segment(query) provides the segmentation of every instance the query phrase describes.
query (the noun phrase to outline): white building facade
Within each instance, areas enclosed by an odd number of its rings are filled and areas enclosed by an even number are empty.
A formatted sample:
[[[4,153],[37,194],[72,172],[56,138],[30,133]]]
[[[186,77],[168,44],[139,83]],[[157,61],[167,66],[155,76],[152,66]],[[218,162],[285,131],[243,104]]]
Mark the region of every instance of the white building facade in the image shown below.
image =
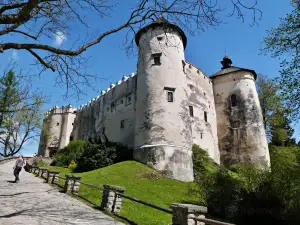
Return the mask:
[[[106,137],[108,140],[122,143],[134,149],[134,159],[139,161],[165,173],[170,177],[184,181],[193,181],[192,145],[197,144],[208,152],[210,156],[216,163],[228,166],[237,163],[246,163],[269,164],[269,153],[259,100],[255,87],[256,72],[252,70],[231,66],[232,62],[228,57],[224,57],[222,70],[209,77],[198,68],[185,60],[184,51],[187,43],[187,39],[183,31],[177,26],[170,23],[161,17],[159,20],[141,29],[136,36],[136,43],[139,49],[137,73],[125,76],[107,89],[102,91],[100,95],[76,109],[70,105],[61,109],[55,107],[46,113],[39,149],[39,154],[49,156],[58,150],[66,146],[70,140],[102,138]]]

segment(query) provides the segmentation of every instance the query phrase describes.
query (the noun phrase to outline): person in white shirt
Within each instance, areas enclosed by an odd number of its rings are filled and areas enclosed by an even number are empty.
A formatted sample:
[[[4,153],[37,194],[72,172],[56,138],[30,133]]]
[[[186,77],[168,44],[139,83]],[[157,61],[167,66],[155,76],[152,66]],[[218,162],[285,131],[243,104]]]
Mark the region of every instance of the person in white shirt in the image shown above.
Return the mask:
[[[13,169],[14,169],[15,182],[17,182],[21,179],[19,179],[19,174],[24,164],[24,160],[23,156],[19,156],[19,157],[16,162],[16,163]]]

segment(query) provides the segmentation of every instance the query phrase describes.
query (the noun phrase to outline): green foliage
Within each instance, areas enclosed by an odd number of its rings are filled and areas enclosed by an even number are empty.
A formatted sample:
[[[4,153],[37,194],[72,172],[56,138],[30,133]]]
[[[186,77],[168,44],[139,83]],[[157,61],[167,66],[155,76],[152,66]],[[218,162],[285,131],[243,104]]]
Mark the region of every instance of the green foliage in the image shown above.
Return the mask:
[[[199,189],[194,189],[200,192],[201,196],[205,196],[207,205],[210,213],[214,216],[225,219],[238,224],[248,225],[259,224],[271,224],[296,225],[300,219],[299,211],[300,199],[300,148],[296,146],[289,147],[274,146],[270,145],[271,169],[260,166],[248,165],[235,165],[228,169],[221,166],[212,172],[205,170],[203,165],[200,166],[202,179],[197,178]]]
[[[108,166],[113,164],[119,162],[132,159],[132,151],[119,143],[108,142],[104,144],[102,143],[86,143],[84,147],[84,151],[80,158],[78,160],[78,165],[77,169],[80,171],[89,171]]]
[[[283,110],[275,113],[271,121],[271,136],[272,136],[271,140],[271,144],[278,146],[295,146],[297,141],[293,138],[292,138],[294,131],[294,130],[291,126],[291,121]]]
[[[81,156],[84,150],[86,142],[82,140],[73,140],[75,141],[71,141],[66,148],[60,150],[54,157],[55,165],[60,166],[66,166],[70,164],[72,160],[78,163],[78,160]]]
[[[293,109],[293,117],[299,119],[300,100],[299,95],[300,97],[300,56],[299,45],[300,23],[300,7],[299,3],[294,6],[295,7],[286,17],[281,19],[279,26],[268,31],[268,34],[264,41],[265,43],[265,47],[262,51],[271,53],[272,56],[281,59],[281,66],[280,75],[279,81],[285,98],[288,102],[291,109]]]
[[[67,166],[73,161],[77,164],[76,171],[88,171],[104,167],[119,162],[132,159],[132,150],[118,143],[108,142],[104,144],[102,143],[92,143],[81,140],[75,140],[70,142],[66,148],[62,149],[55,155],[54,159],[55,163],[51,165],[62,166]]]

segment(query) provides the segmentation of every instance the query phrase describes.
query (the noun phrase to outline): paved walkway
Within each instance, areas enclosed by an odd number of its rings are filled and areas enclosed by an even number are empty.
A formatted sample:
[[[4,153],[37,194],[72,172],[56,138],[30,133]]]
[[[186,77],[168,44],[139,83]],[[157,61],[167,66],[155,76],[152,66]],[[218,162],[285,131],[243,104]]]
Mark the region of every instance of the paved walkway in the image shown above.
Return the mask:
[[[55,225],[70,224],[93,225],[119,225],[123,224],[115,220],[98,210],[96,210],[73,198],[63,193],[61,193],[54,187],[52,187],[46,183],[42,179],[35,177],[33,174],[27,173],[23,168],[20,174],[20,183],[11,183],[14,179],[13,172],[14,161],[0,165],[0,224],[3,225]]]

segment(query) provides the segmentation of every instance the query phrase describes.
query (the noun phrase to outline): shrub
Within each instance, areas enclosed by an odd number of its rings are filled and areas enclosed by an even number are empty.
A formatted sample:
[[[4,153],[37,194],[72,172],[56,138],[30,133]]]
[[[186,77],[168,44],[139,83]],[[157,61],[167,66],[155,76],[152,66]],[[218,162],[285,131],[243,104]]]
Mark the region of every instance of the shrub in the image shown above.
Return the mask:
[[[132,151],[119,143],[108,142],[104,144],[102,143],[86,143],[84,147],[85,150],[79,159],[78,162],[77,170],[82,172],[96,169],[108,166],[113,164],[119,162],[132,159]]]
[[[73,140],[75,141],[71,141],[66,148],[60,150],[54,157],[53,164],[59,166],[66,166],[70,164],[73,159],[74,162],[78,162],[78,160],[81,156],[84,150],[84,147],[86,142],[82,140]]]
[[[228,220],[237,224],[250,225],[276,224],[289,225],[299,224],[300,218],[299,212],[300,198],[300,151],[299,147],[286,147],[270,146],[271,166],[271,170],[268,168],[259,167],[252,165],[235,165],[228,169],[221,166],[212,172],[208,172],[206,163],[210,164],[199,149],[195,151],[203,155],[195,157],[198,153],[194,153],[195,170],[198,175],[197,183],[200,188],[205,194],[208,209],[211,215]],[[199,173],[203,177],[199,180]]]

